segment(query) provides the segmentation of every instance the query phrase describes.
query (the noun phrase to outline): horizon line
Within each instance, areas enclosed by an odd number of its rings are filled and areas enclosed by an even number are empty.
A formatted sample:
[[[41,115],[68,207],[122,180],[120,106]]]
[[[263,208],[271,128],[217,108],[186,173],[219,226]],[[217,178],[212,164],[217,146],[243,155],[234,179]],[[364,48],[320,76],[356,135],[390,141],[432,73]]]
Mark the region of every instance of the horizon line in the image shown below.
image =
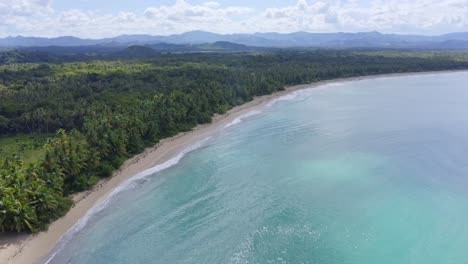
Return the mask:
[[[180,33],[166,34],[152,34],[148,33],[134,34],[125,34],[115,35],[111,37],[89,38],[70,35],[60,35],[52,37],[39,36],[27,35],[11,35],[0,37],[0,39],[15,38],[23,37],[24,38],[38,38],[51,39],[71,37],[84,40],[95,40],[110,39],[118,37],[127,36],[142,36],[163,37],[167,37],[180,35],[197,32],[206,33],[225,36],[230,35],[245,35],[268,34],[275,34],[286,35],[299,33],[316,34],[349,34],[372,33],[376,33],[384,35],[392,35],[413,36],[417,36],[434,37],[460,33],[468,33],[468,31],[457,31],[440,34],[435,34],[427,35],[429,34],[405,33],[387,33],[375,30],[367,31],[342,31],[320,32],[299,31],[285,32],[280,32],[270,31],[264,32],[242,33],[218,33],[209,31],[201,30],[192,30]]]

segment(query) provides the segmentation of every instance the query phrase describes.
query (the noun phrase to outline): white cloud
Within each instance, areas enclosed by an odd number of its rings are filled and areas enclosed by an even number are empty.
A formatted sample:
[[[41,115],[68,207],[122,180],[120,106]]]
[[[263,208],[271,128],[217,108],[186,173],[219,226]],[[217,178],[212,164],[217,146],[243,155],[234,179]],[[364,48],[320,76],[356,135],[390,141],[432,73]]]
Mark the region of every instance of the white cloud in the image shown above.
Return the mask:
[[[147,7],[143,13],[136,13],[123,10],[115,14],[99,14],[89,11],[73,9],[60,12],[54,11],[52,0],[0,0],[0,30],[5,35],[40,35],[44,36],[73,35],[84,37],[107,37],[122,34],[144,33],[149,34],[171,34],[194,30],[203,30],[224,33],[268,32],[272,31],[285,32],[301,31],[320,32],[343,31],[367,31],[376,30],[395,33],[415,33],[434,34],[457,31],[468,31],[468,0],[370,0],[366,1],[348,0],[299,0],[293,5],[277,8],[269,8],[262,10],[257,10],[247,7],[224,6],[215,1],[209,1],[199,4],[193,4],[188,0],[178,0],[171,5]]]
[[[177,0],[175,4],[171,6],[151,7],[146,9],[144,13],[145,17],[156,22],[163,20],[190,22],[228,22],[230,16],[249,13],[253,11],[252,9],[244,7],[229,7],[221,8],[220,4],[216,2],[206,2],[200,5],[193,5],[183,0]]]
[[[50,15],[53,11],[51,7],[51,0],[0,0],[0,15],[5,16],[16,16],[20,17],[29,16],[41,16]]]
[[[317,32],[342,31],[368,31],[377,30],[396,33],[426,33],[426,34],[468,30],[468,0],[389,0],[385,1],[379,0],[367,1],[367,5],[357,1],[313,1],[299,0],[296,5],[280,8],[268,8],[260,16],[252,19],[262,32],[271,30],[287,32],[296,31],[313,31]]]
[[[212,1],[208,2],[206,2],[201,5],[211,8],[219,8],[221,6],[220,3]]]

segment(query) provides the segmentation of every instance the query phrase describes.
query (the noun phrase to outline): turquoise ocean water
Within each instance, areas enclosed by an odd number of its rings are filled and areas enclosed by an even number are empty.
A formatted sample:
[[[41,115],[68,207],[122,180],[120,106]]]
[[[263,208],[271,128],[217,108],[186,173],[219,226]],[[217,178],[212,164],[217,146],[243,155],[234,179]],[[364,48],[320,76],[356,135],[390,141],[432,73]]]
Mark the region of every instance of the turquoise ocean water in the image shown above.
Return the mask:
[[[50,257],[49,263],[169,263],[304,263],[395,264],[468,263],[468,72],[403,77],[389,77],[327,85],[294,93],[242,119],[200,144],[173,166],[129,183],[71,232]]]

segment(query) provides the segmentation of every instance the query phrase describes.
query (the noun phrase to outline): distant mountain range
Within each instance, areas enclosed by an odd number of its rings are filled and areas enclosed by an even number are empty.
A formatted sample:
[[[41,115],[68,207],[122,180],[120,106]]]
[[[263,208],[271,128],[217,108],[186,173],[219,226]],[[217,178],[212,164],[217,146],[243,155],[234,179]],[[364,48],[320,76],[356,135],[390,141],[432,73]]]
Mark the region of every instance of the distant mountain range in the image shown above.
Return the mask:
[[[0,38],[0,48],[46,47],[51,46],[67,47],[88,46],[117,47],[139,45],[168,45],[197,45],[209,43],[228,43],[256,47],[302,48],[367,48],[390,49],[424,49],[447,50],[451,49],[458,50],[468,50],[468,32],[460,33],[453,33],[437,36],[385,34],[377,32],[345,33],[315,33],[299,32],[286,34],[276,33],[232,34],[219,34],[201,31],[194,31],[181,34],[166,36],[138,35],[123,35],[112,38],[96,39],[84,39],[68,36],[53,38],[27,37],[18,36],[14,37]]]
[[[151,58],[159,55],[163,53],[171,53],[214,52],[219,53],[242,52],[269,51],[277,50],[276,48],[260,47],[254,47],[228,42],[219,41],[219,42],[199,44],[171,44],[163,43],[142,45],[120,46],[88,45],[90,46],[55,46],[21,47],[0,49],[0,64],[35,62],[55,62],[78,61],[86,61],[96,59],[100,59],[104,60],[109,59],[141,59]]]

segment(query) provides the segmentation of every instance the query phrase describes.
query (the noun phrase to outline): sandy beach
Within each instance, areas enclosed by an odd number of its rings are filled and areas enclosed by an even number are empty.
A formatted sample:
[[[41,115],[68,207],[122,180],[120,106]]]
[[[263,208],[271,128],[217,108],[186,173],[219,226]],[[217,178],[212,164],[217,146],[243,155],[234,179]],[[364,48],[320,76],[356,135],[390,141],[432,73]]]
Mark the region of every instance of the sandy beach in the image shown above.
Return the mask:
[[[111,194],[121,184],[141,172],[151,168],[170,159],[194,143],[217,133],[234,120],[250,111],[261,108],[273,100],[292,92],[307,88],[312,88],[333,83],[383,77],[417,75],[440,73],[447,73],[448,71],[442,72],[429,72],[377,75],[362,77],[344,78],[318,82],[310,84],[287,87],[284,91],[280,91],[273,94],[257,97],[253,100],[230,110],[225,114],[213,116],[213,123],[198,126],[189,132],[181,133],[177,135],[163,140],[155,146],[148,148],[142,153],[126,161],[122,167],[110,178],[99,182],[93,189],[73,196],[76,205],[63,217],[52,223],[47,231],[32,235],[22,234],[2,234],[0,238],[0,263],[20,264],[33,263],[42,263],[46,257],[66,233],[70,229],[93,207]]]

